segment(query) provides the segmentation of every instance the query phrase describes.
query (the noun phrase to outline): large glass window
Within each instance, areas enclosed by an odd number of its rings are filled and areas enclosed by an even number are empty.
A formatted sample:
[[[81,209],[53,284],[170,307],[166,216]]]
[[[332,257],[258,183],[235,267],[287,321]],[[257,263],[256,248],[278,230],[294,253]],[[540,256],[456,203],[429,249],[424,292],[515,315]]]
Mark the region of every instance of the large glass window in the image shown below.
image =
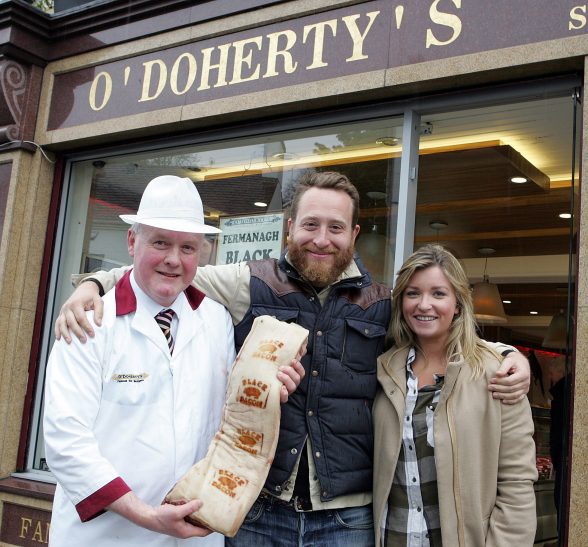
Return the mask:
[[[578,173],[574,156],[577,146],[574,125],[576,102],[568,96],[422,116],[421,122],[427,129],[420,138],[419,174],[416,207],[414,247],[437,241],[451,250],[462,262],[472,284],[474,303],[482,338],[514,344],[527,355],[531,364],[532,382],[529,397],[533,410],[539,480],[536,486],[538,517],[537,541],[557,538],[557,513],[554,504],[565,481],[564,451],[567,447],[568,420],[563,420],[564,397],[563,378],[569,379],[570,359],[567,334],[574,335],[571,326],[574,278],[575,228],[573,224],[573,211]],[[569,396],[569,381],[565,393]]]
[[[45,338],[43,342],[40,387],[45,364],[53,341],[51,327],[62,303],[71,293],[71,275],[129,264],[126,237],[128,227],[118,215],[136,212],[144,188],[151,179],[164,174],[191,178],[203,199],[206,223],[222,228],[222,234],[207,239],[206,251],[201,255],[201,264],[223,264],[254,259],[279,257],[285,242],[288,208],[296,180],[307,170],[334,170],[346,174],[360,191],[361,233],[357,243],[378,280],[391,279],[393,259],[394,226],[388,220],[394,186],[398,187],[398,164],[401,152],[402,119],[388,118],[384,120],[334,126],[212,143],[115,155],[96,156],[71,162],[65,185],[65,199],[62,206],[60,232],[55,257],[52,284],[54,288],[46,317]],[[37,396],[36,428],[32,435],[34,449],[29,457],[29,468],[32,473],[47,469],[44,458],[41,421],[42,393],[40,389]]]

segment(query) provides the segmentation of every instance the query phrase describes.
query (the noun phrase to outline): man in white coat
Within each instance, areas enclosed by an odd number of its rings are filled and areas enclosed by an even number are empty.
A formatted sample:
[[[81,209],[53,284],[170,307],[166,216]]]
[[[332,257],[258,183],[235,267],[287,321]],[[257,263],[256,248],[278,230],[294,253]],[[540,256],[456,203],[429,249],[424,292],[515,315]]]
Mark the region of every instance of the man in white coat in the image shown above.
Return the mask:
[[[44,426],[47,461],[58,482],[53,508],[50,536],[51,547],[73,546],[130,547],[223,546],[224,537],[184,521],[184,517],[199,509],[203,502],[195,500],[180,506],[160,505],[169,489],[195,462],[203,458],[220,423],[228,374],[235,356],[232,320],[226,309],[189,285],[196,273],[203,235],[220,231],[204,223],[202,201],[192,181],[171,176],[153,178],[144,191],[137,215],[120,215],[125,222],[133,225],[128,233],[128,247],[134,267],[104,298],[104,321],[87,344],[56,342],[47,365]],[[277,375],[284,382],[282,401],[296,387],[297,371],[290,369]]]

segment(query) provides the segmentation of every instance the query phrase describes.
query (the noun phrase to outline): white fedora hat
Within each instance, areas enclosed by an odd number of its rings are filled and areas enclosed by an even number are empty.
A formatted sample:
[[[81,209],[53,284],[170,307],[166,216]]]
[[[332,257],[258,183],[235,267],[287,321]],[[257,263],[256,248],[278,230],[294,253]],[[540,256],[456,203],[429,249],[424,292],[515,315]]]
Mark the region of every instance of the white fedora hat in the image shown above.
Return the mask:
[[[209,234],[220,233],[219,229],[205,224],[202,201],[194,184],[189,178],[182,178],[170,175],[156,177],[150,181],[143,192],[138,211],[136,215],[119,215],[125,223],[132,224],[137,223],[172,231]]]

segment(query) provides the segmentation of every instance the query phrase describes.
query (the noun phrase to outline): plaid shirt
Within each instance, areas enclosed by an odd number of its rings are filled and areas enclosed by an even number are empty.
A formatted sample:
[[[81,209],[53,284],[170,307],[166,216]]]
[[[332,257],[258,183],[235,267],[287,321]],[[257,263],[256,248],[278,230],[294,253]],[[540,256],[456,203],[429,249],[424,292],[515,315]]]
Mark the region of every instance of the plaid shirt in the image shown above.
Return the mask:
[[[402,443],[398,461],[388,499],[387,508],[382,520],[382,547],[398,546],[415,547],[437,547],[442,546],[440,524],[436,472],[434,455],[433,418],[435,409],[440,397],[444,377],[435,376],[435,386],[424,386],[418,389],[418,380],[411,368],[417,355],[412,347],[407,358],[407,390]]]

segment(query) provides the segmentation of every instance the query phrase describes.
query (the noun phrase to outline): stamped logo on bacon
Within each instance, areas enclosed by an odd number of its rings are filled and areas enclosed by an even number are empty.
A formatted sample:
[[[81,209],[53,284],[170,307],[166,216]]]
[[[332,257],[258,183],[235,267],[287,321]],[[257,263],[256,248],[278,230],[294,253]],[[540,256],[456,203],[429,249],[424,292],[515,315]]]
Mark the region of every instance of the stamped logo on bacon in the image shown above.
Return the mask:
[[[253,357],[255,357],[275,362],[277,359],[276,351],[284,346],[284,342],[277,340],[273,339],[271,340],[263,340],[260,342],[257,350],[252,353]]]
[[[240,496],[241,492],[249,482],[247,480],[227,470],[221,469],[217,469],[214,477],[210,485],[220,490],[223,493],[232,498],[237,498]]]
[[[237,431],[237,438],[235,441],[235,446],[250,453],[255,455],[259,454],[262,449],[263,443],[263,434],[251,430],[238,428]]]
[[[241,403],[247,406],[263,409],[266,407],[270,389],[270,387],[267,383],[251,378],[243,378],[239,387],[237,395],[237,400]]]

